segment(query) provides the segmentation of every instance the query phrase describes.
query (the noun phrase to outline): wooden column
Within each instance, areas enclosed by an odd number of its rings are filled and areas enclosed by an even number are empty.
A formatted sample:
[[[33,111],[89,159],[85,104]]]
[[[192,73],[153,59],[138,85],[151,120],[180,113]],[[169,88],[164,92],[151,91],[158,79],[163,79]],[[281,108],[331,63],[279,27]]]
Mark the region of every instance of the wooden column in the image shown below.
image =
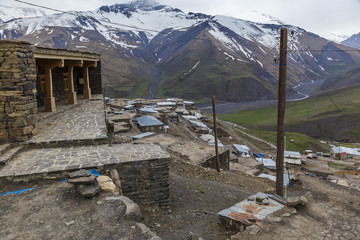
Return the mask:
[[[46,97],[44,100],[45,107],[45,111],[51,112],[55,112],[56,110],[55,99],[53,96],[53,91],[52,72],[52,68],[48,67],[49,68],[45,68],[45,79],[46,93]]]
[[[72,60],[66,60],[64,65],[68,67],[68,75],[69,87],[69,91],[67,95],[68,104],[76,104],[77,102],[77,95],[74,89],[73,70],[75,66],[82,67],[83,65],[83,61],[81,60],[76,61]]]
[[[45,77],[46,93],[46,97],[44,100],[44,104],[45,111],[51,112],[55,112],[56,110],[55,99],[53,95],[53,88],[52,73],[52,69],[56,67],[64,67],[64,60],[62,59],[36,59],[36,63],[37,67],[41,67],[45,69]]]
[[[77,102],[77,96],[75,92],[74,91],[73,74],[73,66],[69,66],[68,69],[68,75],[69,87],[69,91],[67,95],[68,104],[76,104]]]
[[[84,93],[84,98],[87,99],[91,99],[91,91],[89,81],[89,75],[88,68],[91,67],[95,67],[97,66],[97,62],[95,61],[84,61],[83,67],[83,71],[84,87],[83,91]]]

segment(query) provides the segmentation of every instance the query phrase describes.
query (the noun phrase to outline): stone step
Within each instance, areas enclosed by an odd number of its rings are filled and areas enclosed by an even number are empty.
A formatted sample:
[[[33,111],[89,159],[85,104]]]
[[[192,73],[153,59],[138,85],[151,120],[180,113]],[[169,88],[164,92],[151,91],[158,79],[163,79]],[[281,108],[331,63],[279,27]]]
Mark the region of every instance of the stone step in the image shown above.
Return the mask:
[[[130,130],[130,127],[121,125],[117,125],[117,123],[114,127],[114,133],[125,133],[130,132],[131,128]]]
[[[10,144],[1,144],[0,147],[0,156],[2,156],[9,148],[10,150]]]
[[[0,165],[4,165],[9,162],[12,158],[14,158],[19,151],[24,147],[22,146],[18,147],[12,148],[6,151],[5,153],[0,156]]]
[[[107,135],[101,135],[91,139],[71,139],[65,140],[45,141],[39,141],[29,140],[27,143],[28,146],[32,148],[55,148],[59,147],[80,146],[100,145],[108,143],[108,139]]]

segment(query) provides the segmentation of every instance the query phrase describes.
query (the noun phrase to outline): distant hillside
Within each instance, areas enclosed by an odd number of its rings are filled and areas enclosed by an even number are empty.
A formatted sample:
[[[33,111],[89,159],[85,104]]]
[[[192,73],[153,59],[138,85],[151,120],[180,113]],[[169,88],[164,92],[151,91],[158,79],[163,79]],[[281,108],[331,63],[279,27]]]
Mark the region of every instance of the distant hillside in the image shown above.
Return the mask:
[[[360,142],[360,102],[357,96],[360,96],[360,87],[349,88],[328,92],[334,102],[340,109],[340,111],[337,109],[325,93],[302,101],[287,103],[286,108],[286,131],[302,133],[316,138],[329,139],[340,141],[345,141]],[[277,107],[270,107],[266,108],[230,114],[221,115],[222,119],[240,124],[248,127],[254,129],[272,131],[276,131],[277,121]]]
[[[358,67],[347,72],[328,79],[323,83],[322,88],[328,90],[334,90],[342,88],[347,88],[351,87],[358,86],[360,85],[360,67]]]
[[[295,26],[286,25],[273,17],[255,12],[243,16],[255,22],[218,15],[212,16],[199,13],[185,13],[178,9],[159,4],[151,0],[138,0],[125,4],[118,4],[102,7],[93,11],[63,13],[27,18],[8,16],[9,20],[0,26],[0,39],[21,39],[40,46],[93,51],[102,54],[103,85],[106,95],[112,97],[178,97],[200,101],[207,101],[212,94],[219,100],[230,101],[243,101],[276,98],[278,71],[278,66],[274,61],[274,57],[278,57],[280,27],[287,27],[289,32],[288,55],[288,67],[287,71],[289,87],[297,85],[301,81],[327,78],[360,66],[360,51],[329,41]]]
[[[347,39],[342,42],[340,42],[344,45],[355,48],[360,49],[360,33],[356,34],[355,34],[351,36],[351,37]]]

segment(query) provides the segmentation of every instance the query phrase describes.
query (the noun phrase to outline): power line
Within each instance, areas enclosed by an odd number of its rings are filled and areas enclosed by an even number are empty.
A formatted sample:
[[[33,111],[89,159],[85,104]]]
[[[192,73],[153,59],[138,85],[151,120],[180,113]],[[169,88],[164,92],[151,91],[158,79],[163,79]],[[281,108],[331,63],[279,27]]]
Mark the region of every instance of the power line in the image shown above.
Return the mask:
[[[85,17],[79,12],[75,11],[76,13],[71,12],[73,11],[66,11],[60,10],[53,8],[47,7],[42,5],[34,4],[29,2],[18,0],[14,0],[14,1],[28,5],[37,7],[45,9],[50,10],[61,13],[63,13],[71,15],[78,17],[80,16]],[[153,29],[143,28],[135,26],[124,24],[113,22],[109,20],[107,21],[103,20],[99,20],[95,18],[92,18],[99,22],[109,23],[112,24],[116,25],[130,28],[134,29],[147,31],[159,33],[166,34],[161,31],[155,30]],[[172,30],[178,31],[185,30],[186,28],[185,26],[184,28],[174,29]]]

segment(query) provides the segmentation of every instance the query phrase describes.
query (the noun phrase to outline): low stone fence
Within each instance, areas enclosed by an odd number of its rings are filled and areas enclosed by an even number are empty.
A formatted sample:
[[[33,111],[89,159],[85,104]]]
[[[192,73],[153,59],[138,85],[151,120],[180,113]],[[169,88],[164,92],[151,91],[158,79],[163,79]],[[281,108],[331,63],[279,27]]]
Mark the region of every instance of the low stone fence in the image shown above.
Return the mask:
[[[220,169],[227,170],[229,170],[230,154],[230,150],[228,150],[220,154],[219,155],[219,159]],[[202,164],[202,166],[205,167],[216,169],[216,156],[215,156],[205,160]]]
[[[122,186],[123,194],[141,205],[152,206],[157,206],[161,208],[168,208],[170,199],[169,182],[169,169],[168,164],[171,159],[155,159],[153,160],[130,162],[124,163],[117,167],[120,177]]]

